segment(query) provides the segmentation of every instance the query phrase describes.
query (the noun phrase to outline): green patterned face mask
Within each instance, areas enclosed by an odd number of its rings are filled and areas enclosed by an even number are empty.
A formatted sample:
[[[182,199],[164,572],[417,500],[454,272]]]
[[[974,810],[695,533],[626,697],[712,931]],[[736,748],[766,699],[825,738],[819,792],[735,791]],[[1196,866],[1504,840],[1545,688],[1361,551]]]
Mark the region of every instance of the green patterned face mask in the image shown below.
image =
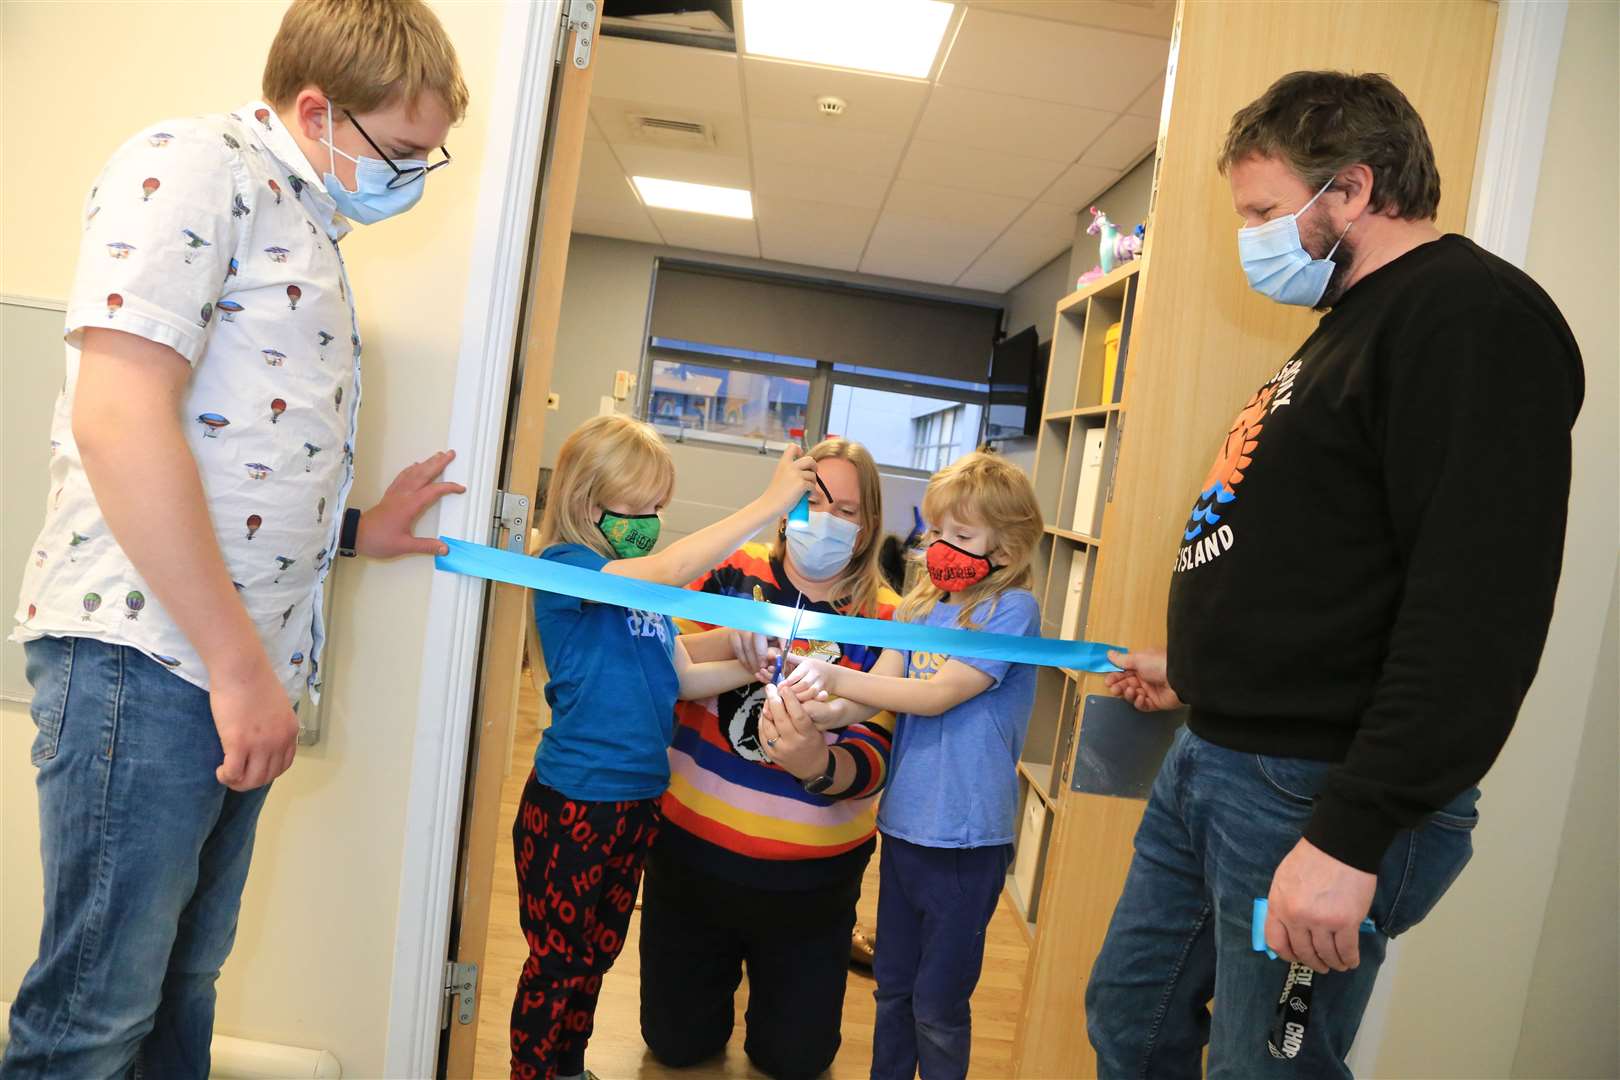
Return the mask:
[[[624,516],[604,509],[597,525],[618,558],[633,558],[650,554],[659,537],[661,521],[657,514]]]

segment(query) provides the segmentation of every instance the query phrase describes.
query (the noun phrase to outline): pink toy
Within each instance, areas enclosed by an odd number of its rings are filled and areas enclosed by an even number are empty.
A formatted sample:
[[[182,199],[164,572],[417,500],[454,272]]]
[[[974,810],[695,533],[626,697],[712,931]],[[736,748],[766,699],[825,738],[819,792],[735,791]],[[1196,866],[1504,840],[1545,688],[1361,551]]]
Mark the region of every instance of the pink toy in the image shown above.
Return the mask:
[[[1093,222],[1088,226],[1087,234],[1099,236],[1099,262],[1103,274],[1109,273],[1119,265],[1139,257],[1141,251],[1143,230],[1140,225],[1130,234],[1122,236],[1117,228],[1102,211],[1092,205]]]

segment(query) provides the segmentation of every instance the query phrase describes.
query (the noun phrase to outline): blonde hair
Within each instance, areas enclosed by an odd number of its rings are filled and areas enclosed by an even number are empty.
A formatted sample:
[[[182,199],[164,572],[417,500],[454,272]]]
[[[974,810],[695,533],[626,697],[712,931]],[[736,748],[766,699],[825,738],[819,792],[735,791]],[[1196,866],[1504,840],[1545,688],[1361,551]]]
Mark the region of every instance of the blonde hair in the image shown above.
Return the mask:
[[[979,582],[955,594],[960,606],[958,625],[977,630],[970,616],[981,603],[1014,588],[1029,589],[1033,583],[1032,561],[1043,531],[1043,521],[1035,493],[1028,475],[998,455],[975,450],[933,475],[923,498],[923,516],[935,530],[947,515],[995,530],[996,546],[985,554],[998,569]],[[904,597],[895,618],[912,623],[924,619],[945,595],[924,575]]]
[[[667,501],[673,492],[675,476],[673,461],[660,436],[645,424],[621,415],[594,417],[571,433],[560,449],[547,494],[547,503],[541,523],[539,545],[541,550],[559,543],[581,544],[611,560],[617,558],[591,512],[591,507],[634,507]]]
[[[315,85],[338,107],[364,115],[402,100],[413,114],[421,94],[428,91],[440,96],[454,124],[464,117],[470,98],[454,49],[434,12],[421,0],[294,0],[287,10],[271,46],[261,84],[266,101],[278,110],[288,107],[305,87]]]
[[[818,461],[841,459],[853,465],[857,474],[860,503],[858,515],[861,534],[844,570],[835,581],[830,594],[834,600],[846,602],[846,610],[853,613],[876,614],[880,588],[885,584],[878,562],[882,538],[881,484],[878,468],[870,453],[861,443],[834,437],[822,441],[809,450],[809,456]],[[785,518],[778,523],[776,538],[771,548],[772,558],[786,558]]]

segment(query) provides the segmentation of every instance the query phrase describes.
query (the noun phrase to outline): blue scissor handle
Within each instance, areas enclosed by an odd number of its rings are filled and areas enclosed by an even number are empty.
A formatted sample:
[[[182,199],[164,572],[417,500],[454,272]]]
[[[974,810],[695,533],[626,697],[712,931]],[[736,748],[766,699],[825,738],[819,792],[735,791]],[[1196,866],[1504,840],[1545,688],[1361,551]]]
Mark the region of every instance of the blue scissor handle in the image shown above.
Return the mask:
[[[1268,901],[1264,898],[1254,899],[1251,929],[1251,946],[1253,951],[1266,953],[1270,959],[1278,959],[1278,954],[1267,945],[1264,931],[1268,910]],[[1376,924],[1369,918],[1362,921],[1361,928],[1362,932],[1376,932]]]

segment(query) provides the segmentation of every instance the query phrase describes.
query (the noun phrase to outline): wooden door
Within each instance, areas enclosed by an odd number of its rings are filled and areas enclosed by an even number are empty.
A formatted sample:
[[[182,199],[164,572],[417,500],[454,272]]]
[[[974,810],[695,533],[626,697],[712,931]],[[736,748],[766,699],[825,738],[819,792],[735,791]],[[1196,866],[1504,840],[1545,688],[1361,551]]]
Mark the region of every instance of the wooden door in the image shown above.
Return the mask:
[[[542,185],[529,264],[521,350],[515,364],[502,490],[526,497],[528,507],[534,507],[570,239],[593,74],[600,43],[592,27],[565,32],[552,96],[553,112],[547,126],[549,140],[542,171]],[[490,913],[490,894],[500,797],[517,704],[529,612],[524,588],[491,582],[482,638],[482,653],[466,794],[450,959],[478,966],[480,990]],[[454,1079],[472,1076],[478,1025],[476,1012],[468,1024],[453,1015],[442,1048],[443,1075]],[[590,39],[590,61],[582,66],[574,60],[580,36]],[[524,518],[516,543],[524,545],[533,514]],[[488,1007],[507,1010],[510,1001],[491,1002]]]
[[[1437,155],[1443,193],[1438,225],[1448,232],[1464,228],[1493,43],[1497,6],[1488,0],[1386,3],[1184,2],[1178,12],[1153,199],[1123,397],[1124,426],[1111,499],[1105,509],[1086,632],[1089,638],[1151,647],[1165,642],[1168,587],[1182,524],[1215,447],[1232,416],[1311,331],[1315,315],[1270,302],[1249,290],[1238,266],[1230,188],[1214,164],[1232,115],[1289,70],[1326,68],[1387,73],[1422,114]],[[1076,793],[1063,784],[1055,818],[1015,1053],[1015,1076],[1035,1078],[1095,1077],[1096,1065],[1084,1023],[1084,991],[1128,866],[1143,801]],[[1082,693],[1103,694],[1102,678],[1088,677]]]

